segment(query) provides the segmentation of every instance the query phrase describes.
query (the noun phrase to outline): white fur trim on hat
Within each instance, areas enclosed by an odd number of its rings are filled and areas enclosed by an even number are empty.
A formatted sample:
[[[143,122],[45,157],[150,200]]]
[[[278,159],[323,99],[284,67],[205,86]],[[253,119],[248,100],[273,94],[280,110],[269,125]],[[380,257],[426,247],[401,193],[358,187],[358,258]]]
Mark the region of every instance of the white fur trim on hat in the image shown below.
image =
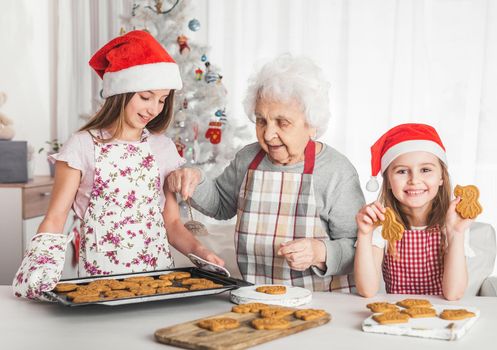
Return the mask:
[[[103,91],[102,96],[105,98],[115,95],[130,92],[134,92],[165,89],[173,89],[178,90],[182,88],[182,81],[177,63],[162,62],[149,64],[139,65],[113,72],[108,72],[103,75]]]
[[[394,159],[403,154],[411,152],[420,151],[428,152],[433,154],[446,164],[447,164],[446,154],[443,148],[437,143],[432,141],[426,140],[410,140],[399,143],[387,150],[381,159],[381,173],[385,173],[384,172]]]

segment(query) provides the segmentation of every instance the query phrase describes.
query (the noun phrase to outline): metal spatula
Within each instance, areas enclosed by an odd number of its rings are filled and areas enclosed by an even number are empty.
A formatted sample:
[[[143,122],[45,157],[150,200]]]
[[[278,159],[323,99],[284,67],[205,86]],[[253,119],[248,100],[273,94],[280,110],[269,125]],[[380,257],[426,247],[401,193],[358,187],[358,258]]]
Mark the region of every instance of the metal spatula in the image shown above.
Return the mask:
[[[185,223],[184,226],[191,232],[195,235],[202,236],[208,235],[208,233],[207,229],[204,224],[193,219],[192,209],[189,197],[186,201],[189,211],[190,220]]]

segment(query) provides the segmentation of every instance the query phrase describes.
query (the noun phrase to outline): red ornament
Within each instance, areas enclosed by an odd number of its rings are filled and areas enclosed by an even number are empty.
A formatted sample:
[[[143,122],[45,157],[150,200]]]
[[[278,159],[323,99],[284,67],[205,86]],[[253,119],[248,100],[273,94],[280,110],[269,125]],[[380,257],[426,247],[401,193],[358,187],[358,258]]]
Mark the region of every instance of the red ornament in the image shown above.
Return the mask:
[[[179,46],[179,50],[180,54],[183,54],[183,51],[187,49],[186,53],[188,53],[190,52],[190,48],[188,44],[188,37],[184,36],[185,35],[181,35],[177,37],[177,42]]]
[[[221,132],[222,122],[212,121],[210,122],[209,123],[209,127],[206,132],[205,137],[210,140],[211,144],[219,144],[221,141]]]

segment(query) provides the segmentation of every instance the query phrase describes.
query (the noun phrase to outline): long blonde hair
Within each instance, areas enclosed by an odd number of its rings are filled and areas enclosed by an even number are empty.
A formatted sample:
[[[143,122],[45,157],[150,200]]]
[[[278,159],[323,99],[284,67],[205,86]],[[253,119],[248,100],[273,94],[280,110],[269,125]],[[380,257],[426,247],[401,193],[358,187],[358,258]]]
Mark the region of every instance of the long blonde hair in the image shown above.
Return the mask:
[[[124,118],[125,116],[124,111],[127,105],[136,92],[130,92],[111,96],[106,99],[103,106],[101,108],[79,131],[86,131],[106,129],[115,126],[113,133],[109,138],[96,138],[100,142],[109,142],[117,138],[123,132]],[[174,90],[171,90],[165,101],[163,108],[159,115],[150,121],[145,127],[152,133],[160,133],[165,131],[173,118],[174,96]]]
[[[438,225],[441,229],[444,227],[446,214],[450,204],[451,192],[452,189],[447,167],[443,162],[439,160],[442,170],[442,178],[443,182],[438,191],[437,194],[431,203],[431,209],[428,218],[427,228],[431,228]],[[385,207],[390,207],[395,213],[398,222],[407,228],[411,226],[407,216],[402,210],[402,207],[393,194],[389,180],[387,175],[390,168],[388,166],[383,175],[383,184],[379,196],[379,200],[383,205]]]

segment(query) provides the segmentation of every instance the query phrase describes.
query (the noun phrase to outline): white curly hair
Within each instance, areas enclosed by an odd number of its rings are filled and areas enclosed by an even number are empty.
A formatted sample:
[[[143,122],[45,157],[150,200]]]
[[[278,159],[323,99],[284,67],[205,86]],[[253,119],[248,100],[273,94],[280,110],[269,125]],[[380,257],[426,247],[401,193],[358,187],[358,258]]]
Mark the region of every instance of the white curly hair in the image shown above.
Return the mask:
[[[254,113],[257,101],[262,100],[286,102],[292,100],[299,102],[306,117],[308,123],[311,127],[316,128],[316,137],[320,137],[326,131],[331,114],[329,104],[329,94],[330,84],[324,79],[324,75],[322,71],[313,61],[306,57],[300,56],[293,56],[290,54],[283,54],[268,62],[264,65],[250,77],[245,98],[243,102],[245,112],[251,121],[255,122],[255,117]]]

